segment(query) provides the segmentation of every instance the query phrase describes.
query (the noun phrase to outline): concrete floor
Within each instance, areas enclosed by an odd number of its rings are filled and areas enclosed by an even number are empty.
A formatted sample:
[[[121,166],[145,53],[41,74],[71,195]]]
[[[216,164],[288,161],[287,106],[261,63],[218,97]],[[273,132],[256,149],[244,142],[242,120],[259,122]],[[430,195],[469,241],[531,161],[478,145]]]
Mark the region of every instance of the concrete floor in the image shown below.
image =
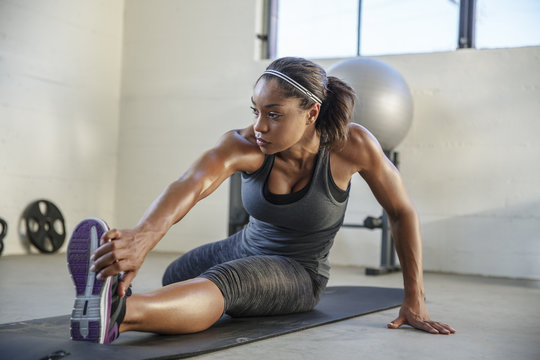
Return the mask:
[[[540,360],[540,282],[489,278],[431,273],[426,273],[425,280],[428,307],[432,318],[449,323],[458,331],[452,336],[432,335],[409,328],[394,330],[386,329],[385,325],[396,317],[398,309],[388,310],[241,346],[197,357],[193,359],[429,359],[435,358],[450,359],[532,359]],[[67,314],[71,311],[74,290],[67,270],[65,255],[54,255],[4,256],[0,258],[0,323],[4,323]],[[365,277],[362,269],[350,267],[333,267],[329,285],[357,285],[398,287],[402,285],[400,273],[374,277]],[[150,253],[134,284],[135,291],[147,291],[159,286],[161,274],[169,262],[175,258],[177,254]]]

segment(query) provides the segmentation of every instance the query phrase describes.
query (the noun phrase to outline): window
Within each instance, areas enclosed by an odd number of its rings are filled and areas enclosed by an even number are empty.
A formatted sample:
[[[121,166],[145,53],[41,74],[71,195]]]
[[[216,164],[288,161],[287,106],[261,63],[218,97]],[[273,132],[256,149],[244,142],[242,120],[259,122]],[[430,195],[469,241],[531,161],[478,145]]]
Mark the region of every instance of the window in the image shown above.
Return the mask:
[[[512,47],[540,45],[540,0],[477,0],[476,9],[476,48]]]
[[[331,57],[348,57],[357,55],[358,21],[358,0],[283,0],[278,2],[277,11],[277,17],[276,52],[274,58],[299,54],[304,57],[318,58]]]
[[[362,0],[360,55],[369,55],[430,52],[456,50],[456,40],[458,36],[459,5],[456,1],[442,0]]]
[[[475,47],[480,48],[540,45],[540,0],[330,0],[265,0],[271,20],[267,35],[259,38],[269,41],[269,58],[275,58],[285,56],[301,56],[311,58],[348,57],[360,55],[374,55],[449,51],[464,47]]]

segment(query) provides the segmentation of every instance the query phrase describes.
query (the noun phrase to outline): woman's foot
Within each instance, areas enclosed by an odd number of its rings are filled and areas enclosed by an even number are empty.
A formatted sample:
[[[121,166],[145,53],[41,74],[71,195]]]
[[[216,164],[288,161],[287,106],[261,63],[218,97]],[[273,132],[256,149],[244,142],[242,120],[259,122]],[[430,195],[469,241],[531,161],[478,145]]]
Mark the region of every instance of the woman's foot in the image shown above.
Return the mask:
[[[79,223],[72,233],[67,252],[68,267],[76,289],[76,296],[71,319],[71,338],[75,340],[109,344],[119,336],[119,326],[125,316],[126,308],[126,299],[117,295],[117,288],[120,278],[120,273],[103,281],[96,278],[96,273],[90,270],[92,265],[91,255],[98,248],[101,235],[108,230],[107,224],[99,219],[86,219]]]

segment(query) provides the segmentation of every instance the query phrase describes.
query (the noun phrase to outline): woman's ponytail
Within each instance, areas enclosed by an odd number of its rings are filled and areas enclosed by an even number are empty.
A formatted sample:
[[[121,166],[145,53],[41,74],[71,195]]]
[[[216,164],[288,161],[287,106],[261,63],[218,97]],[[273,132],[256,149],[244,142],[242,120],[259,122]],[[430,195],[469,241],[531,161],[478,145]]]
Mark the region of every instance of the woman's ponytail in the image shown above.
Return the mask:
[[[326,96],[322,103],[320,112],[316,124],[316,129],[321,133],[321,145],[332,148],[338,148],[343,146],[348,136],[348,123],[352,120],[356,95],[353,89],[343,81],[336,77],[328,76]]]

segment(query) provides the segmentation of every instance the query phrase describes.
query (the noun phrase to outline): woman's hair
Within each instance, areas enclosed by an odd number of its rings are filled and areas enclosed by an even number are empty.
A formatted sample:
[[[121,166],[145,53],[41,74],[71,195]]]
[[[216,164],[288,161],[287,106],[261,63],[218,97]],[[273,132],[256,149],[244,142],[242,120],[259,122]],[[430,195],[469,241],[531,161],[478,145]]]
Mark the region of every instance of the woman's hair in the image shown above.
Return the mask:
[[[321,146],[332,148],[342,146],[346,141],[348,134],[348,124],[352,119],[356,95],[353,89],[343,81],[336,77],[328,76],[322,67],[306,59],[293,57],[285,57],[274,61],[266,68],[284,74],[298,83],[322,101],[318,118],[315,124],[315,128],[321,134]],[[265,73],[260,78],[277,80],[285,97],[295,97],[301,99],[300,108],[307,110],[316,102],[297,88],[281,78],[271,74]]]

